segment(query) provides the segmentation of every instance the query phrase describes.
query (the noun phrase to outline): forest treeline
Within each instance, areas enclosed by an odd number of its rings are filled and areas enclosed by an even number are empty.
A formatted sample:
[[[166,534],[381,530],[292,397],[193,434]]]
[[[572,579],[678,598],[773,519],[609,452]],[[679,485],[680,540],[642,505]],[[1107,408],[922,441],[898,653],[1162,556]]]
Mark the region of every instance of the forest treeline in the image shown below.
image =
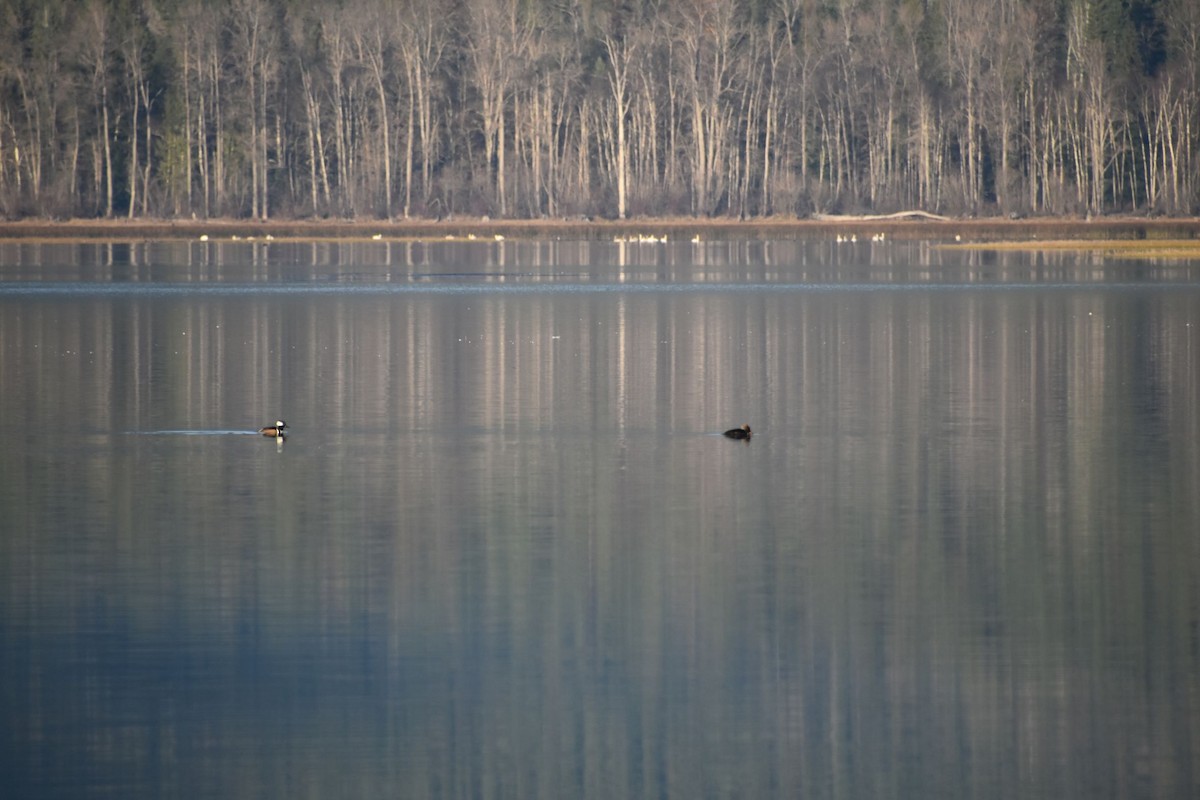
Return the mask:
[[[0,215],[7,217],[441,217],[452,214],[522,217],[690,215],[744,217],[917,208],[951,214],[1196,213],[1200,202],[1200,2],[1193,0],[197,0],[0,0]]]

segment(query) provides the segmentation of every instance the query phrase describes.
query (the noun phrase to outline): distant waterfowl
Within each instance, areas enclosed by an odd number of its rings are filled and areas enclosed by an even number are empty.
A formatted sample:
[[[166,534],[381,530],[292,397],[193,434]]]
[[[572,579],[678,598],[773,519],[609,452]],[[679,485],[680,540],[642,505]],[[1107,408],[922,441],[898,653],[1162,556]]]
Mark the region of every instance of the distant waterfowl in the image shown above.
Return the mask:
[[[268,437],[277,437],[282,438],[284,435],[283,431],[287,428],[287,424],[282,420],[277,420],[274,425],[260,428],[258,432],[262,435]]]
[[[724,432],[724,436],[734,439],[745,440],[749,440],[752,435],[751,427],[747,424],[745,424],[739,428],[735,428]]]

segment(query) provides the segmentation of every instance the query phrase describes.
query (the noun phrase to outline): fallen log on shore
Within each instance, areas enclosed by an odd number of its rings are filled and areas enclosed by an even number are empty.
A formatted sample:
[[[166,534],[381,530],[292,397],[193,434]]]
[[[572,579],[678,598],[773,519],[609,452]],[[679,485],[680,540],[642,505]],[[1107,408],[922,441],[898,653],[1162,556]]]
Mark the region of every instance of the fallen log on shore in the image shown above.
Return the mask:
[[[897,220],[911,218],[917,218],[944,222],[951,221],[951,218],[921,210],[909,210],[887,214],[850,215],[813,214],[812,219],[816,221],[843,222]]]

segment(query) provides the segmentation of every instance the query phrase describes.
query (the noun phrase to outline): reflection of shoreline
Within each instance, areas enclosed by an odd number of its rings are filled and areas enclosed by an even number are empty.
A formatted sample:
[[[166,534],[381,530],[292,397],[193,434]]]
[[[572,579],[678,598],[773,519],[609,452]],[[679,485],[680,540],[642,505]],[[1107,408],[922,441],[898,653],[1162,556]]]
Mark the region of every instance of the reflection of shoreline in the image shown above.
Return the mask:
[[[615,237],[648,236],[684,243],[696,239],[815,239],[854,234],[868,237],[879,234],[905,240],[994,242],[1086,240],[1130,240],[1147,241],[1190,240],[1200,237],[1200,218],[1154,219],[1119,217],[1090,221],[1074,218],[1015,219],[989,218],[945,220],[801,219],[779,217],[745,222],[727,219],[664,218],[620,221],[568,219],[560,220],[498,220],[474,218],[390,222],[366,220],[252,221],[242,220],[180,221],[81,220],[62,222],[35,220],[0,222],[0,240],[44,241],[133,241],[149,239],[200,239],[207,236],[209,241],[280,238],[308,241],[333,240],[437,240],[454,239],[492,241],[503,238],[611,240]]]
[[[1124,278],[1061,251],[1033,280],[1021,254],[966,253],[913,244],[730,241],[693,248],[672,238],[670,247],[629,245],[630,267],[616,268],[620,247],[601,240],[515,247],[394,245],[300,243],[2,244],[23,260],[14,275],[129,291],[128,297],[37,298],[0,291],[0,432],[0,648],[9,768],[20,796],[95,785],[136,800],[188,787],[197,795],[362,795],[703,796],[724,785],[749,796],[904,795],[1084,795],[1091,775],[1113,776],[1110,795],[1185,796],[1200,732],[1195,653],[1188,638],[1197,613],[1195,408],[1200,386],[1188,324],[1200,307],[1196,292],[1127,290]],[[249,282],[290,293],[313,265],[311,285],[405,285],[409,249],[418,275],[528,273],[579,283],[690,283],[718,289],[421,296],[385,293],[266,296],[241,289]],[[1019,281],[1021,291],[876,291],[871,282],[946,282],[943,262],[965,281]],[[107,430],[223,428],[244,425],[240,436],[107,436]],[[282,450],[249,430],[281,412],[299,432]],[[719,438],[725,420],[762,431],[751,446]],[[1131,762],[1147,751],[1153,775],[1100,767]],[[809,277],[812,289],[779,291],[765,283]],[[1065,277],[1114,289],[1061,290]],[[195,291],[230,282],[225,296]],[[167,281],[189,295],[158,293]]]

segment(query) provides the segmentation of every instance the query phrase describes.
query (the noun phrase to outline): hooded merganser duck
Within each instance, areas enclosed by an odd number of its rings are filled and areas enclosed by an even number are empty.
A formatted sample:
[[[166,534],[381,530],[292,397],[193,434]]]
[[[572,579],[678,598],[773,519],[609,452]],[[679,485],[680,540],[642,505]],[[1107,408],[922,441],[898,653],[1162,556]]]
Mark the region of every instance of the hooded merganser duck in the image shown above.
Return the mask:
[[[280,438],[284,436],[283,430],[288,427],[283,420],[277,420],[273,426],[265,427],[259,429],[258,433],[267,437]]]
[[[752,437],[751,427],[747,424],[745,424],[739,428],[728,430],[724,432],[724,436],[734,439],[748,440]]]

